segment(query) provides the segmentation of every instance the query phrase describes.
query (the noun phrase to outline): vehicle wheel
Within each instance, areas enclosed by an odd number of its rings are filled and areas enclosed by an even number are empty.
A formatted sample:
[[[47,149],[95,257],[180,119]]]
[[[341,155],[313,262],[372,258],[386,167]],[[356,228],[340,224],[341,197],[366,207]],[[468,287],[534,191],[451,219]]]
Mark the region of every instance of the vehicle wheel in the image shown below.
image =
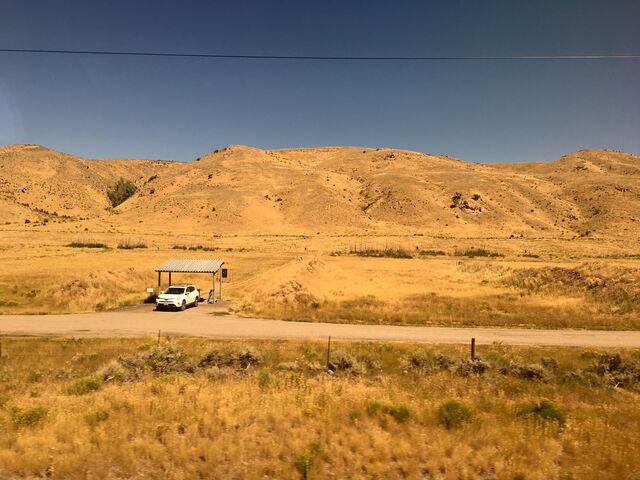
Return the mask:
[[[197,307],[199,302],[199,298],[197,297],[196,296],[193,306],[196,307]]]
[[[183,301],[180,307],[180,310],[183,311],[186,309],[186,301],[183,300]]]

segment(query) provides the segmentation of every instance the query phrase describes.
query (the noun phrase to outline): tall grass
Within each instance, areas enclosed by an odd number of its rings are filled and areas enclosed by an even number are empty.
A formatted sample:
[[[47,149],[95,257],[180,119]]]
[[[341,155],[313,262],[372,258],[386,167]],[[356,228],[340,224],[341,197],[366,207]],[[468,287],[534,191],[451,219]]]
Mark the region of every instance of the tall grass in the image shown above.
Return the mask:
[[[325,342],[251,342],[185,339],[156,347],[156,339],[33,339],[4,337],[2,364],[0,477],[15,478],[293,478],[353,478],[365,476],[380,478],[424,478],[427,472],[439,472],[443,478],[484,478],[488,471],[497,478],[591,478],[595,471],[600,479],[630,478],[640,454],[640,413],[633,400],[634,390],[612,390],[606,372],[596,373],[601,358],[615,358],[603,351],[582,355],[579,349],[478,345],[478,352],[492,365],[483,375],[463,376],[453,366],[430,369],[407,369],[406,358],[448,358],[457,366],[467,354],[461,347],[357,343],[338,344],[340,351],[366,367],[356,375],[347,369],[329,374],[319,364],[326,355]],[[547,380],[525,379],[502,373],[500,365],[516,362],[543,363],[541,358],[553,358],[556,362],[546,362],[555,373]],[[109,376],[94,389],[92,378],[109,366],[115,373],[115,364],[134,375]],[[259,367],[235,362],[249,351],[261,358]],[[634,363],[633,352],[622,352],[621,362]],[[75,394],[71,385],[92,385]],[[609,367],[619,366],[618,360],[606,360]]]
[[[131,249],[142,249],[147,248],[147,244],[144,240],[131,238],[125,238],[120,240],[117,246],[118,249],[130,250]]]

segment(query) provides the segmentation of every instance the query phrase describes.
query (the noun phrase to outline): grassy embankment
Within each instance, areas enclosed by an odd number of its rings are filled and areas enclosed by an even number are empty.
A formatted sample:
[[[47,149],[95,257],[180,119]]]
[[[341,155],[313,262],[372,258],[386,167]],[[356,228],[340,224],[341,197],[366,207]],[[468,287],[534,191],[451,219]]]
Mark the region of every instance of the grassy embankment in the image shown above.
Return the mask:
[[[333,345],[330,374],[326,369],[326,344],[311,342],[229,342],[181,338],[159,348],[146,339],[79,340],[4,338],[0,368],[0,477],[23,478],[207,478],[372,478],[474,479],[479,478],[539,479],[580,478],[621,479],[633,474],[640,456],[640,412],[637,407],[640,377],[639,352],[625,351],[621,355],[572,349],[520,348],[491,345],[478,347],[480,359],[471,363],[462,347],[356,343]]]

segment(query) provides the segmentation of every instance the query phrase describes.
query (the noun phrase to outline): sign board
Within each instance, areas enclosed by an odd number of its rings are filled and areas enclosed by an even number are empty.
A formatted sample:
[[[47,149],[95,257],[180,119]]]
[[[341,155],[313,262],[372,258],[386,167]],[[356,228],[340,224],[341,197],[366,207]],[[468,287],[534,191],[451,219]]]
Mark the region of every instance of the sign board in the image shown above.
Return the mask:
[[[229,275],[228,269],[226,268],[222,268],[221,271],[221,278],[224,279],[228,279]]]
[[[148,288],[147,287],[146,292],[150,294],[154,293],[155,289],[154,291],[154,288]]]

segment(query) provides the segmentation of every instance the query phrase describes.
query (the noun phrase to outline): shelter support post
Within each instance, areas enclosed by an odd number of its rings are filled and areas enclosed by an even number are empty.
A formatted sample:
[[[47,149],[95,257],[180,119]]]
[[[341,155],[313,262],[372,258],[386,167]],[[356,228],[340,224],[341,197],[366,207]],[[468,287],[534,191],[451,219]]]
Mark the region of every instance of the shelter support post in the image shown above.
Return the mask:
[[[172,272],[169,272],[169,286],[173,285],[172,284]]]
[[[161,290],[161,272],[158,272],[158,295],[160,294]]]
[[[222,271],[220,270],[218,271],[219,279],[219,299],[222,300]]]

